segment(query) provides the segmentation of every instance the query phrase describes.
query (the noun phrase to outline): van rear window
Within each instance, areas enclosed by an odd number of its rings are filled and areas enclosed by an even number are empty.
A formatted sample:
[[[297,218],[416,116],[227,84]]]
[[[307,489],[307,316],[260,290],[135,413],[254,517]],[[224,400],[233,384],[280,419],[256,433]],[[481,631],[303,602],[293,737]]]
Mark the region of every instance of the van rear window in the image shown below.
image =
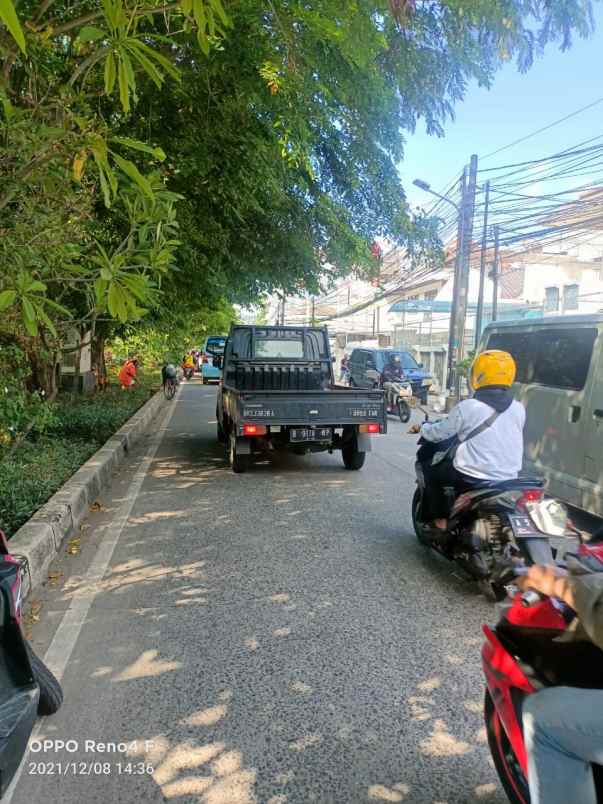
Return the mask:
[[[587,378],[597,332],[596,328],[578,328],[572,330],[568,328],[541,328],[530,331],[493,332],[488,339],[487,349],[504,349],[512,354],[517,364],[516,382],[528,384],[537,384],[552,387],[579,390],[583,389]]]

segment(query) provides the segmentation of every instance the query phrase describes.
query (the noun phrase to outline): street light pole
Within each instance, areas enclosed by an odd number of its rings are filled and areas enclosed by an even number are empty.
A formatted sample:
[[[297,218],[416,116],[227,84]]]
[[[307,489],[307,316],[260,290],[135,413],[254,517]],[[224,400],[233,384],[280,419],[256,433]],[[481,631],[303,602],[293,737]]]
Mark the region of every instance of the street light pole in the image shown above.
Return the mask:
[[[464,170],[462,180],[462,199],[460,207],[450,198],[432,190],[428,183],[417,178],[413,183],[419,188],[449,203],[457,210],[458,218],[457,243],[451,312],[449,331],[447,387],[450,395],[453,395],[456,387],[456,363],[462,356],[468,297],[471,249],[477,173],[478,156],[472,155],[468,172]]]
[[[466,318],[468,301],[474,216],[478,159],[477,155],[471,155],[468,182],[462,208],[463,212],[462,243],[458,289],[455,332],[456,336],[456,345],[455,366],[458,361],[462,360],[464,355]],[[460,378],[456,376],[454,381],[458,396]]]

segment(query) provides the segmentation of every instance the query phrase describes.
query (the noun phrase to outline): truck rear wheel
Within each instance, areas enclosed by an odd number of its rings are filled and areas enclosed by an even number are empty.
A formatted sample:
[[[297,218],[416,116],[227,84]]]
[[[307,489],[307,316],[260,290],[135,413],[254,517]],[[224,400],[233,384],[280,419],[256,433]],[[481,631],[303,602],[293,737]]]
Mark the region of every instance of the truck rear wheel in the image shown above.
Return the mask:
[[[366,454],[367,453],[359,451],[356,436],[355,436],[342,447],[342,456],[344,465],[347,470],[359,470],[364,465]]]
[[[250,456],[246,454],[242,455],[237,448],[237,441],[235,433],[231,431],[228,443],[228,449],[229,463],[234,473],[243,473],[249,468],[250,460]]]

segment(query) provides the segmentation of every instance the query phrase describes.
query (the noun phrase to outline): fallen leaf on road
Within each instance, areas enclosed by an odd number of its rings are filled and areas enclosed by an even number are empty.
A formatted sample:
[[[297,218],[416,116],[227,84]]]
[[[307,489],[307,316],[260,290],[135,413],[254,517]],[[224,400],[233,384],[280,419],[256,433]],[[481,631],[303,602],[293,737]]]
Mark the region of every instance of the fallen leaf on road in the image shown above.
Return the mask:
[[[57,586],[63,576],[63,573],[58,571],[49,572],[48,576],[49,586],[53,587]]]
[[[32,638],[27,634],[31,634],[31,628],[33,624],[39,622],[42,605],[40,601],[35,600],[31,602],[28,610],[23,617],[23,621],[27,638]]]
[[[66,552],[71,555],[77,555],[80,550],[80,538],[72,538],[69,542],[68,548]]]
[[[92,511],[97,512],[102,510],[102,505],[98,502],[94,502],[90,507],[91,512]]]

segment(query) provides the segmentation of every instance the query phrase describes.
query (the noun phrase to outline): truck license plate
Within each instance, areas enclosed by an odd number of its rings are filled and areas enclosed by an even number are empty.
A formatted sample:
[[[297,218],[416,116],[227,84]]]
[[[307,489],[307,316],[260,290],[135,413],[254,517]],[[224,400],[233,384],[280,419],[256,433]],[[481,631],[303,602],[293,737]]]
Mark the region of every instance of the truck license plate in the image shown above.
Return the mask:
[[[332,439],[332,432],[331,428],[292,428],[290,431],[290,440],[293,442],[318,441],[323,441],[330,442]]]

